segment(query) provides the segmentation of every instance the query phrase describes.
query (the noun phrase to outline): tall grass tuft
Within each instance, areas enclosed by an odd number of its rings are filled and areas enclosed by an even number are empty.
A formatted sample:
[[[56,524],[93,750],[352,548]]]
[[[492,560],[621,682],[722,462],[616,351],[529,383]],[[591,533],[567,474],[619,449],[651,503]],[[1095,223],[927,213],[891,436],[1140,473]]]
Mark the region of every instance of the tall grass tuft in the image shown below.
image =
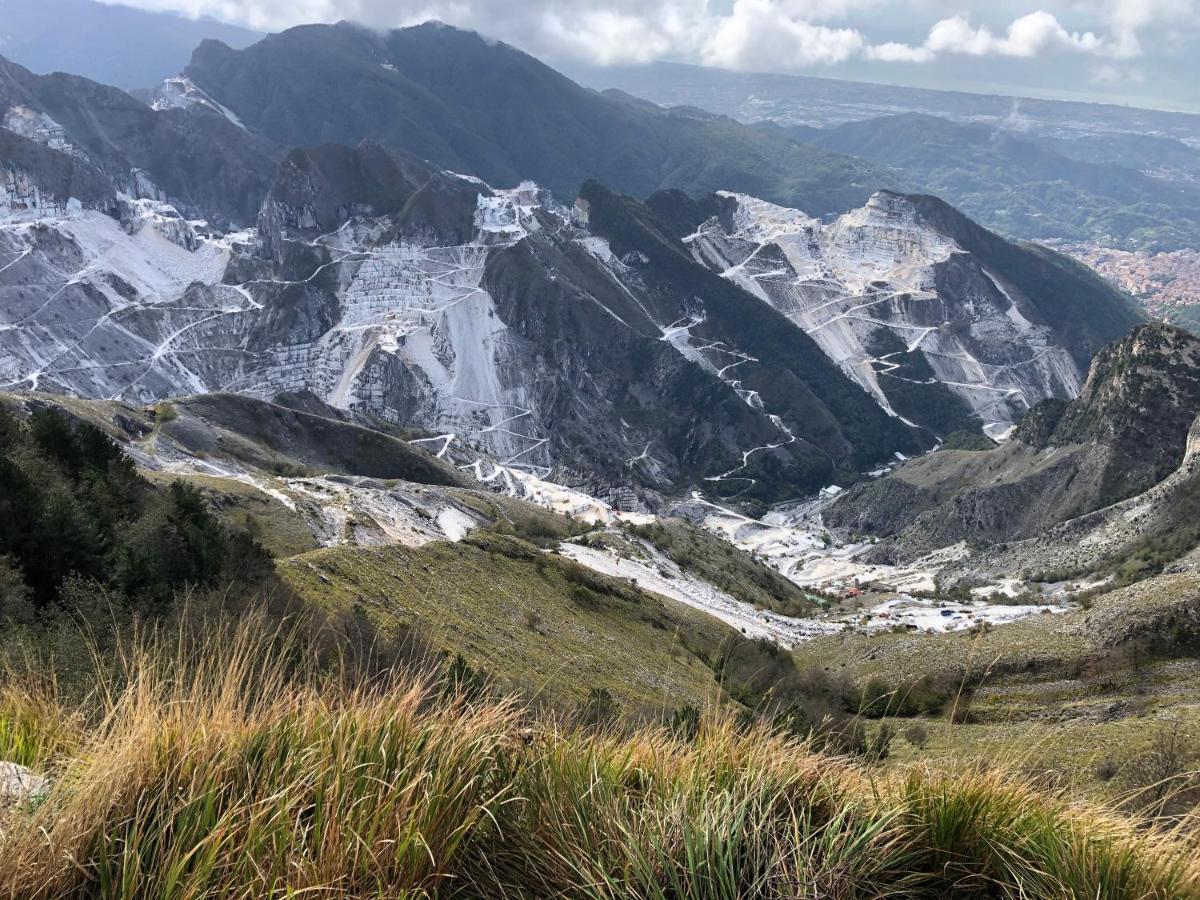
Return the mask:
[[[1178,836],[1142,833],[1106,810],[1081,807],[994,770],[942,771],[916,767],[884,775],[767,730],[740,728],[726,718],[705,719],[694,736],[657,728],[622,734],[536,724],[511,701],[466,698],[416,674],[371,680],[316,666],[303,643],[249,621],[216,623],[201,635],[145,633],[118,648],[115,665],[97,665],[94,688],[68,704],[35,672],[8,671],[0,688],[0,756],[46,771],[54,781],[49,795],[35,803],[11,802],[0,808],[0,895],[17,898],[508,897],[667,898],[916,897],[941,896],[1179,898],[1200,896],[1200,871],[1193,846]]]

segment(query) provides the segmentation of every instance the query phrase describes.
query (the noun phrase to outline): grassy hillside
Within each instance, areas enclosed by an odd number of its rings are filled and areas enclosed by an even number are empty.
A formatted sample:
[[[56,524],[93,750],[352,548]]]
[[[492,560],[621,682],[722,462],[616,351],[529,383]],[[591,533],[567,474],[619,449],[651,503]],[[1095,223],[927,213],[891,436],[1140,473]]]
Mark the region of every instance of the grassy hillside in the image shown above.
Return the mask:
[[[330,611],[359,610],[393,637],[415,629],[432,645],[462,655],[472,668],[497,679],[505,688],[561,704],[584,700],[593,689],[605,689],[634,715],[689,705],[703,706],[722,692],[710,664],[730,630],[717,621],[681,605],[640,591],[629,583],[601,576],[571,561],[542,551],[516,538],[480,532],[457,544],[435,543],[423,547],[329,548],[279,562],[282,580],[308,601]]]
[[[54,778],[44,795],[0,805],[0,893],[26,898],[264,897],[268,896],[697,898],[1018,897],[1189,898],[1200,893],[1195,847],[1183,837],[1141,832],[1103,808],[1074,804],[1001,770],[909,767],[887,774],[817,753],[812,746],[762,729],[739,730],[727,720],[709,717],[684,728],[614,732],[601,727],[549,727],[510,703],[449,698],[441,685],[404,677],[372,686],[293,663],[296,650],[253,631],[222,628],[193,643],[132,646],[116,679],[103,679],[86,706],[63,704],[36,673],[9,674],[0,695],[0,757],[16,757]]]
[[[812,684],[815,672],[828,682],[862,685],[865,693],[884,698],[875,711],[898,738],[890,743],[892,760],[935,763],[949,759],[1018,766],[1079,796],[1101,797],[1144,815],[1194,816],[1200,797],[1200,668],[1197,664],[1196,608],[1200,595],[1200,577],[1193,573],[1163,576],[1094,597],[1081,596],[1081,608],[1069,613],[1037,616],[996,628],[937,635],[904,633],[844,634],[821,637],[798,648],[793,654],[796,670]],[[922,695],[918,683],[948,686],[955,699],[932,717],[906,700]],[[914,726],[917,742],[898,739]]]

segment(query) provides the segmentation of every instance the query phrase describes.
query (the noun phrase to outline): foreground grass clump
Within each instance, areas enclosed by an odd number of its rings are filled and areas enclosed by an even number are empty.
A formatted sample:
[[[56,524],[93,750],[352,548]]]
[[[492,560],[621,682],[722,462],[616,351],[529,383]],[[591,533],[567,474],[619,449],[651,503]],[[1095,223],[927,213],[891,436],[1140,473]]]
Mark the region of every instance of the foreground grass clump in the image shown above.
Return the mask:
[[[258,897],[288,896],[411,897],[425,896],[663,898],[942,896],[970,891],[986,897],[1200,897],[1200,874],[1192,847],[1180,837],[1144,834],[1100,810],[1078,807],[993,771],[938,772],[919,768],[881,775],[761,729],[741,730],[727,719],[705,720],[692,741],[660,728],[619,734],[538,723],[509,701],[466,699],[419,675],[357,677],[349,664],[318,673],[301,647],[248,626],[218,626],[206,636],[143,640],[126,649],[83,704],[64,705],[48,680],[10,673],[0,693],[0,754],[13,753],[55,781],[47,797],[0,806],[0,895],[25,898]]]

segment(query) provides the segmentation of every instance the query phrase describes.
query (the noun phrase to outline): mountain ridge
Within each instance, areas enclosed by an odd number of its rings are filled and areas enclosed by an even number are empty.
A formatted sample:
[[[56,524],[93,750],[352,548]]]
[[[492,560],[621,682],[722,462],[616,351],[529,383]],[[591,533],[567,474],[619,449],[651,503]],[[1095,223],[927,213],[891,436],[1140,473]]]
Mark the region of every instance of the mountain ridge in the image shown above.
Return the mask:
[[[864,163],[825,151],[799,147],[783,137],[767,135],[720,117],[676,114],[605,97],[581,87],[524,52],[448,26],[428,24],[381,34],[346,22],[333,26],[303,26],[273,35],[239,52],[209,40],[199,45],[184,75],[242,119],[248,127],[283,145],[308,146],[329,142],[353,145],[366,138],[429,161],[437,167],[474,174],[493,184],[514,184],[529,177],[563,197],[571,196],[590,177],[625,193],[644,197],[659,188],[672,186],[694,191],[733,187],[790,201],[821,215],[863,202],[876,187],[897,186],[893,177]]]

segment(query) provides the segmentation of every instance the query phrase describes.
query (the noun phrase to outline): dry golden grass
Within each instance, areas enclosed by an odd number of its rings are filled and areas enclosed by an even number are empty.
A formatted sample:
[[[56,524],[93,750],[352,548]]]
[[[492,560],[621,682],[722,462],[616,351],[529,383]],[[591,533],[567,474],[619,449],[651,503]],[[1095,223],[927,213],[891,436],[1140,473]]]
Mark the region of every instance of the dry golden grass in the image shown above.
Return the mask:
[[[52,681],[21,671],[9,672],[0,691],[0,758],[15,758],[54,778],[49,795],[0,810],[0,896],[17,898],[482,897],[678,898],[951,896],[1167,898],[1200,896],[1200,871],[1194,847],[1180,836],[1144,831],[1100,808],[1082,806],[995,769],[905,768],[884,773],[815,752],[810,746],[760,729],[741,730],[728,718],[707,719],[692,742],[657,728],[616,735],[533,721],[511,701],[449,697],[439,684],[412,674],[367,682],[342,667],[317,671],[300,645],[253,622],[217,624],[201,635],[144,635],[128,643],[81,703],[62,702]]]

